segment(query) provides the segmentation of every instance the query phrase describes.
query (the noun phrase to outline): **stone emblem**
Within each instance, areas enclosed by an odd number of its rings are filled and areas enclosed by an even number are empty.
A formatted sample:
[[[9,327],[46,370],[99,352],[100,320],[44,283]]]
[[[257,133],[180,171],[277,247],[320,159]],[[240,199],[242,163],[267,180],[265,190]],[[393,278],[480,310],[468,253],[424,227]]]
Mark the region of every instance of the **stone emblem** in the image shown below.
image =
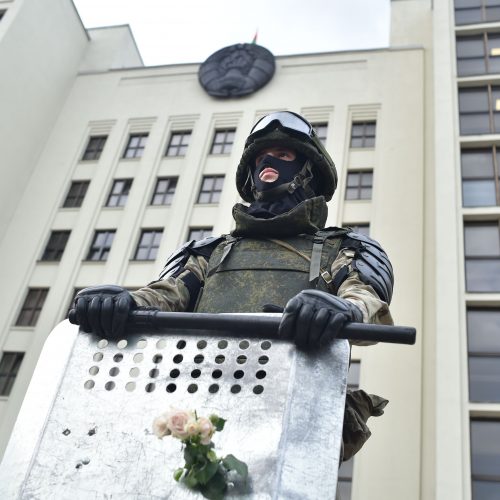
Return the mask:
[[[200,84],[210,96],[222,98],[239,97],[251,94],[266,85],[271,79],[275,71],[275,62],[273,54],[267,49],[255,44],[236,44],[221,49],[210,56],[200,67],[198,75]]]

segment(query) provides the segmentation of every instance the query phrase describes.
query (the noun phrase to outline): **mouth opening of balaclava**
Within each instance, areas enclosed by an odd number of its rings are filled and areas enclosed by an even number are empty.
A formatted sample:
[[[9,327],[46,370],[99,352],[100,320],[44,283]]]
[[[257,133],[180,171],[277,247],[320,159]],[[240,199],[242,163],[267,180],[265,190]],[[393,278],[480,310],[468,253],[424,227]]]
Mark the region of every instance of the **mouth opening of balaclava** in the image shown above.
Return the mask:
[[[252,172],[253,181],[257,192],[265,192],[276,188],[284,184],[290,183],[303,167],[307,159],[304,155],[297,153],[296,159],[289,161],[283,160],[267,154],[256,166]],[[300,186],[291,193],[285,191],[268,200],[256,200],[252,202],[248,209],[248,213],[259,218],[270,218],[284,213],[290,210],[300,203],[308,198],[303,188]],[[274,170],[278,173],[278,178],[272,182],[265,182],[260,179],[260,175],[266,168],[270,168]],[[310,183],[311,188],[315,191],[315,179],[313,178]]]

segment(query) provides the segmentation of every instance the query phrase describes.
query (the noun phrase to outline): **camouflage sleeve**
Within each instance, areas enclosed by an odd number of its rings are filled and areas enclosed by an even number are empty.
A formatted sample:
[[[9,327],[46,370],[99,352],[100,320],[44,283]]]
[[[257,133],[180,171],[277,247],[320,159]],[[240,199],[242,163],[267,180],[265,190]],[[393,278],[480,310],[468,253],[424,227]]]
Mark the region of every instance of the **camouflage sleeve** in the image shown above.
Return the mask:
[[[387,303],[381,300],[373,288],[369,285],[362,282],[357,271],[351,270],[340,286],[337,295],[342,298],[350,301],[360,308],[363,314],[363,322],[368,323],[388,325],[393,325],[393,320]],[[333,263],[331,269],[331,275],[334,278],[338,271],[345,266],[350,266],[355,253],[352,249],[343,248]],[[376,342],[360,341],[351,341],[356,345],[371,345]]]
[[[189,273],[193,273],[200,282],[204,282],[207,269],[207,261],[203,256],[191,255],[183,267],[182,271],[174,277],[170,276],[162,280],[155,281],[140,289],[131,293],[138,306],[145,306],[156,307],[165,312],[181,312],[186,311],[191,300],[190,293],[187,286],[183,280]]]

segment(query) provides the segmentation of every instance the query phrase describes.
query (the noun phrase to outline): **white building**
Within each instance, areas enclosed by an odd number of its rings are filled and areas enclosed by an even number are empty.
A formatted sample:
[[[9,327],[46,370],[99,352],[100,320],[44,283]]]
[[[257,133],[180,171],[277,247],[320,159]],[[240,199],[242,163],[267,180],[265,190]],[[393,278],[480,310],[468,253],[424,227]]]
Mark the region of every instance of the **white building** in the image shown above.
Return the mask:
[[[328,225],[358,225],[383,244],[394,266],[397,281],[391,311],[398,324],[416,326],[419,339],[414,347],[386,345],[353,349],[353,379],[359,374],[360,387],[391,400],[383,418],[369,420],[373,435],[354,461],[352,499],[480,499],[500,497],[500,395],[499,379],[500,333],[499,237],[500,195],[496,149],[500,136],[495,127],[500,99],[496,59],[500,51],[500,7],[491,7],[488,0],[455,0],[459,25],[455,29],[454,4],[447,0],[393,0],[390,48],[384,49],[276,57],[276,74],[269,84],[249,97],[222,100],[209,97],[198,83],[198,64],[144,67],[128,26],[85,30],[70,0],[0,0],[0,141],[3,153],[0,192],[0,274],[2,281],[0,315],[0,450],[4,449],[42,346],[51,329],[64,318],[75,290],[94,284],[114,283],[137,289],[157,276],[167,256],[189,238],[191,232],[220,234],[232,230],[231,206],[239,200],[234,184],[235,170],[248,132],[258,116],[273,110],[288,109],[305,115],[322,134],[339,171],[339,187],[329,207]],[[343,470],[344,485],[348,490],[350,470]]]

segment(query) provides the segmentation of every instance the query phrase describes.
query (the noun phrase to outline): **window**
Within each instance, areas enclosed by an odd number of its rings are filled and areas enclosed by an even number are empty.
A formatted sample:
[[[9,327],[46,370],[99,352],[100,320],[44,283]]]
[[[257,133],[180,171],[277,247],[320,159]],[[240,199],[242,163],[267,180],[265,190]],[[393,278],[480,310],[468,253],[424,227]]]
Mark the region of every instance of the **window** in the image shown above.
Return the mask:
[[[66,244],[70,235],[71,231],[67,230],[62,231],[52,231],[48,242],[43,253],[41,260],[44,261],[60,261],[62,257]]]
[[[457,72],[459,76],[466,76],[500,72],[500,34],[496,33],[482,33],[484,34],[469,36],[460,36],[456,38],[457,61]]]
[[[329,123],[313,123],[312,125],[318,137],[323,145],[325,145],[327,136],[328,124]]]
[[[87,256],[87,260],[96,261],[106,261],[110,251],[111,247],[115,234],[115,230],[99,230],[95,232],[93,241],[90,248]]]
[[[87,144],[86,148],[82,157],[82,160],[85,161],[98,160],[100,157],[107,139],[107,136],[91,136]]]
[[[464,88],[459,89],[460,129],[462,135],[493,133],[500,133],[500,86],[489,86]]]
[[[467,292],[500,292],[500,234],[498,222],[473,222],[464,224],[466,288]]]
[[[351,496],[353,471],[354,458],[351,459],[342,463],[338,472],[338,491],[342,500],[350,500]],[[347,380],[348,389],[353,390],[357,389],[359,387],[360,365],[360,361],[352,361],[350,365]]]
[[[213,228],[211,227],[201,227],[199,228],[189,228],[188,239],[188,241],[194,240],[198,241],[203,239],[212,235],[212,232]]]
[[[500,2],[497,0],[455,0],[455,21],[457,25],[481,23],[484,22],[500,21]]]
[[[17,326],[36,326],[37,321],[47,296],[49,289],[47,288],[30,288],[24,302],[15,324]]]
[[[497,155],[497,146],[478,149],[462,149],[461,154],[462,186],[462,201],[464,207],[487,206],[491,206],[500,205],[499,164],[500,159]]]
[[[236,129],[219,129],[215,131],[213,142],[211,147],[210,154],[227,154],[231,153],[232,147],[234,140]]]
[[[375,143],[376,125],[376,121],[370,121],[368,122],[355,122],[352,124],[351,135],[350,148],[365,148],[374,147]]]
[[[3,352],[0,362],[0,396],[9,396],[16,378],[24,356],[24,353],[20,352]]]
[[[143,154],[146,145],[148,134],[146,133],[142,133],[140,134],[131,134],[124,152],[123,158],[141,158]]]
[[[371,199],[373,178],[373,170],[365,170],[367,171],[348,172],[347,175],[346,194],[345,196],[346,200],[367,200]]]
[[[500,421],[496,420],[478,419],[472,419],[470,425],[471,449],[472,500],[487,500],[500,498],[500,448],[497,443],[500,443]]]
[[[171,205],[177,184],[177,177],[164,177],[162,178],[158,178],[156,184],[151,201],[151,205]]]
[[[132,183],[133,179],[116,179],[114,181],[106,203],[106,207],[122,207],[126,204]]]
[[[469,365],[469,399],[473,402],[500,403],[500,308],[471,308],[467,310],[468,357]]]
[[[2,10],[0,10],[0,20],[3,18],[6,12],[6,10],[4,9]]]
[[[69,191],[63,204],[63,208],[76,208],[81,207],[89,185],[90,181],[72,181]]]
[[[185,156],[189,143],[191,135],[191,131],[181,131],[177,132],[172,132],[167,149],[165,155],[170,157],[181,156]]]
[[[163,229],[143,229],[141,233],[134,257],[134,260],[155,260],[157,255],[158,248],[159,248],[163,232]]]
[[[201,203],[214,204],[219,202],[220,196],[223,186],[224,180],[224,176],[222,175],[220,176],[204,176],[202,182],[201,188],[198,196],[197,203]]]
[[[341,227],[346,228],[350,228],[354,231],[363,235],[368,236],[369,236],[370,231],[370,227],[369,223],[357,223],[359,224],[353,223],[347,223],[349,224],[345,224]]]

